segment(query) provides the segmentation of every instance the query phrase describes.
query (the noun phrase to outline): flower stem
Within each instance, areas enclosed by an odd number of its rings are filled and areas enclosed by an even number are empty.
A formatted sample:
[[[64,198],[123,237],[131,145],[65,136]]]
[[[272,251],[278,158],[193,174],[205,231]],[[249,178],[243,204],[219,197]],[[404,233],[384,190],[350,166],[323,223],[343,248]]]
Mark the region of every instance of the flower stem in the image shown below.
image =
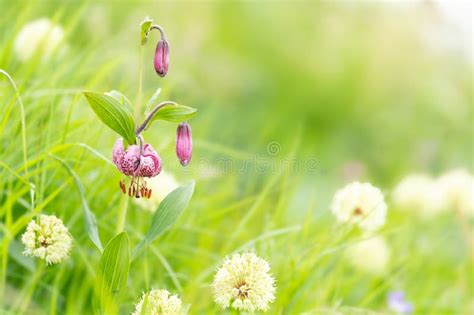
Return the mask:
[[[147,34],[147,37],[150,31],[151,33],[151,30],[155,29],[159,31],[161,36],[162,41],[163,40],[166,40],[166,36],[163,28],[159,25],[152,25],[149,30]]]
[[[177,103],[170,101],[165,101],[155,106],[155,107],[148,115],[145,120],[136,130],[136,133],[135,131],[137,138],[141,133],[142,131],[146,129],[147,126],[151,120],[158,111],[165,106],[169,105],[173,105],[173,106],[177,105]]]
[[[36,268],[34,272],[29,278],[28,282],[19,294],[17,299],[14,303],[13,307],[14,313],[24,314],[28,308],[32,299],[34,292],[38,285],[41,281],[43,275],[44,275],[47,266],[45,262],[41,260],[38,260]]]
[[[123,231],[124,229],[127,213],[128,207],[128,202],[129,198],[123,197],[120,204],[119,209],[119,213],[116,230],[116,234],[117,234]]]
[[[148,252],[147,254],[148,247],[148,243],[145,243],[144,260],[144,272],[145,288],[148,292],[149,288],[149,276],[148,259]]]
[[[143,55],[144,51],[143,46],[140,46],[140,52],[139,69],[138,88],[135,105],[135,112],[134,114],[136,118],[141,111],[142,94],[143,86]]]

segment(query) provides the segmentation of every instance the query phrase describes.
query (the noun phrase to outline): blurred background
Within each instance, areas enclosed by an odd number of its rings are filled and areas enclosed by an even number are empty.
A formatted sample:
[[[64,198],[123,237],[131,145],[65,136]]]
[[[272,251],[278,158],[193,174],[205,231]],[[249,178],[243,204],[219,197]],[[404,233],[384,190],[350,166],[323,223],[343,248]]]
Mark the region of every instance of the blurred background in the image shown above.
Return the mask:
[[[120,175],[108,161],[116,136],[98,120],[79,91],[87,90],[102,92],[118,89],[134,103],[139,122],[148,99],[160,88],[159,100],[172,100],[198,109],[198,115],[190,121],[194,139],[193,161],[188,168],[181,168],[174,154],[175,125],[166,122],[154,124],[144,137],[159,151],[172,186],[196,179],[196,194],[175,228],[155,242],[147,258],[151,270],[145,276],[141,260],[133,264],[121,311],[128,315],[144,289],[161,286],[181,295],[184,302],[191,304],[190,314],[221,313],[213,304],[209,283],[222,258],[234,251],[253,250],[269,260],[278,285],[277,299],[269,314],[349,314],[390,313],[385,296],[391,290],[403,290],[418,314],[468,314],[473,311],[472,217],[460,217],[448,212],[423,220],[390,204],[390,191],[407,175],[419,172],[435,178],[454,168],[473,173],[473,77],[472,6],[471,2],[405,1],[264,1],[164,1],[0,1],[0,67],[14,79],[25,107],[27,173],[24,168],[21,112],[15,91],[6,76],[0,80],[0,162],[0,216],[2,220],[2,312],[37,314],[88,314],[92,308],[94,269],[99,258],[84,230],[80,198],[68,173],[47,155],[53,153],[67,160],[85,187],[87,201],[97,217],[103,242],[113,237],[118,205],[123,203],[118,186]],[[391,249],[391,259],[383,273],[375,275],[356,270],[344,261],[343,247],[362,236],[337,226],[328,208],[335,190],[354,180],[368,181],[383,190],[389,207],[388,221],[382,232]],[[33,260],[22,257],[19,237],[26,225],[19,220],[28,209],[29,190],[15,174],[27,177],[36,186],[35,199],[40,211],[61,216],[77,242],[69,262],[38,271]],[[151,64],[159,34],[152,32],[146,45],[140,47],[140,22],[147,16],[165,28],[171,51],[169,74],[164,79],[157,76]],[[126,228],[138,243],[148,225],[152,213],[139,203],[129,202]],[[24,26],[39,19],[46,19],[51,26],[46,43],[37,43],[39,24],[31,28],[28,36],[18,39]],[[139,94],[140,50],[143,49],[143,92]]]

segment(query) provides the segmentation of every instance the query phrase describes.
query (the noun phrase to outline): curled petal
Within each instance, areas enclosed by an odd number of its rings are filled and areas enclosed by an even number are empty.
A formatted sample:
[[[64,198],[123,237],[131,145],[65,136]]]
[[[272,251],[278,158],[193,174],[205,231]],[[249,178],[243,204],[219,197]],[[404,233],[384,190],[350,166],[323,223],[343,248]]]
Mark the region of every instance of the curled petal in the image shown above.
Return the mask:
[[[123,140],[124,139],[120,138],[116,140],[116,141],[113,148],[113,152],[112,156],[113,162],[117,167],[120,171],[120,168],[121,162],[125,153],[123,145]]]
[[[160,157],[150,144],[145,144],[141,150],[139,145],[131,145],[124,151],[123,141],[122,137],[115,142],[112,159],[114,163],[120,172],[128,176],[149,177],[153,177],[157,175],[161,172],[162,164]]]
[[[125,153],[120,164],[120,166],[119,170],[124,174],[129,176],[134,175],[135,171],[136,171],[140,164],[140,150],[139,146],[135,145],[131,145],[125,152]]]
[[[143,154],[144,156],[149,155],[157,155],[157,153],[150,144],[145,144],[143,147]]]
[[[154,155],[148,155],[142,156],[138,170],[138,176],[143,177],[153,177],[157,175],[161,172],[161,161],[160,157],[156,154]]]

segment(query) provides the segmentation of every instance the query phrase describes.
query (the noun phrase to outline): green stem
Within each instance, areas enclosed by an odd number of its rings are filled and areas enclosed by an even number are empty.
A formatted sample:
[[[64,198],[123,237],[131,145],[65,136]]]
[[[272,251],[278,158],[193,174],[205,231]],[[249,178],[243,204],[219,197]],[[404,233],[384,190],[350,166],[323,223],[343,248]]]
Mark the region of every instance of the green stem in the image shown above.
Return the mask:
[[[123,231],[124,229],[127,213],[128,207],[128,200],[130,199],[125,196],[123,196],[121,201],[119,209],[119,213],[116,231],[116,235],[117,234]]]
[[[1,258],[1,263],[0,286],[0,298],[4,298],[5,291],[6,287],[8,264],[8,258],[10,242],[13,237],[10,232],[13,218],[12,211],[12,205],[10,199],[7,199],[7,201],[4,205],[5,213],[4,237],[3,244],[2,249],[1,247],[2,252],[0,256]],[[12,184],[10,182],[6,191],[11,191]]]
[[[28,308],[31,302],[34,291],[37,289],[38,285],[41,281],[45,271],[47,267],[45,262],[39,259],[36,269],[34,273],[30,278],[30,280],[27,284],[22,290],[17,298],[13,307],[13,310],[20,314],[24,314]]]
[[[54,315],[57,314],[58,296],[59,298],[60,290],[60,284],[63,278],[64,273],[66,269],[63,265],[59,272],[55,275],[54,280],[54,289],[51,294],[50,305],[50,309],[49,311],[50,315]]]
[[[144,53],[143,45],[141,45],[140,48],[139,74],[138,83],[138,88],[134,110],[134,117],[138,117],[141,110],[142,97],[143,81],[143,51]],[[120,210],[119,215],[116,231],[117,234],[123,231],[124,229],[128,206],[128,198],[123,198],[120,206]]]
[[[137,137],[141,134],[142,131],[146,129],[147,126],[153,118],[158,111],[165,106],[169,105],[173,105],[174,106],[178,105],[177,103],[170,101],[165,101],[155,106],[155,107],[147,116],[144,122],[138,127],[137,127],[135,132]]]
[[[0,299],[1,299],[5,298],[6,280],[7,269],[8,263],[8,251],[10,243],[9,239],[8,241],[4,242],[4,243],[1,249],[2,252],[0,256],[1,257],[1,261],[0,288]]]
[[[146,242],[145,246],[144,259],[144,272],[145,288],[147,292],[150,288],[149,287],[149,275],[148,260],[148,256],[147,249],[148,244]]]
[[[141,112],[143,83],[143,54],[144,50],[142,45],[140,48],[139,74],[138,83],[138,88],[135,105],[135,117],[137,117]]]

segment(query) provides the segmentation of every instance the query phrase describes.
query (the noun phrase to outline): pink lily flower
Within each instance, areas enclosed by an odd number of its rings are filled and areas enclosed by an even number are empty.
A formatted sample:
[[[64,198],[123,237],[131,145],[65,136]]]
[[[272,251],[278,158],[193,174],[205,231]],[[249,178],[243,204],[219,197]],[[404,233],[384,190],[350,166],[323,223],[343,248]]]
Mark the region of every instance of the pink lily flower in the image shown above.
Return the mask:
[[[138,145],[130,145],[125,151],[123,143],[123,139],[119,138],[114,144],[113,153],[113,162],[121,173],[132,178],[128,191],[128,196],[143,197],[150,198],[152,190],[147,188],[145,178],[148,178],[156,176],[161,172],[162,164],[160,157],[150,144]],[[126,193],[126,186],[124,182],[120,180],[120,187],[123,193]]]

